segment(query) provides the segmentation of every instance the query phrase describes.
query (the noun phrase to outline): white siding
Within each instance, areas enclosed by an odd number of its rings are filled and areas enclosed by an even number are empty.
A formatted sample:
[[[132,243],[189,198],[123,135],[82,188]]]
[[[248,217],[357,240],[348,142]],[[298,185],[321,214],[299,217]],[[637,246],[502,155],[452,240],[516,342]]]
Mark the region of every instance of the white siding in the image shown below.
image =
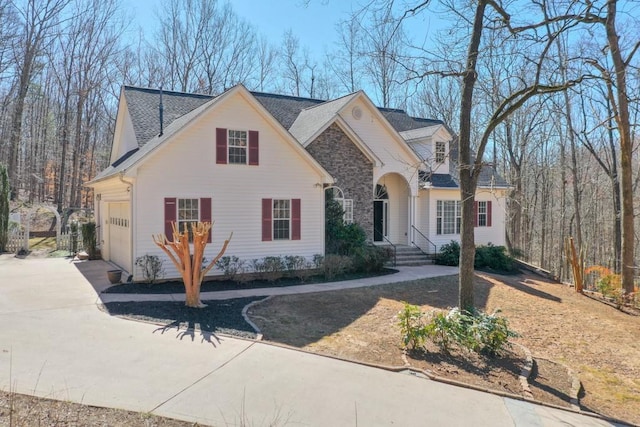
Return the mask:
[[[409,224],[408,220],[409,210],[409,190],[403,178],[397,175],[393,175],[383,178],[389,194],[388,229],[388,238],[392,243],[397,244],[406,245],[410,243],[408,240],[408,232]]]
[[[98,238],[98,245],[101,249],[103,259],[108,260],[112,260],[112,255],[110,251],[117,250],[114,246],[110,247],[109,236],[109,223],[108,219],[110,203],[117,203],[130,202],[131,191],[127,191],[128,185],[124,183],[117,178],[95,184],[94,189],[98,210],[96,216],[96,223],[99,227],[97,228]],[[122,252],[131,253],[130,249],[126,248],[122,248]],[[131,263],[126,264],[131,266]]]
[[[167,257],[152,242],[151,235],[164,233],[164,214],[163,205],[165,197],[190,198],[212,197],[213,242],[207,246],[206,256],[209,260],[216,255],[224,240],[233,232],[233,237],[226,254],[248,260],[273,255],[302,255],[310,258],[315,254],[324,253],[324,196],[320,176],[271,123],[265,120],[239,93],[206,113],[165,144],[139,168],[136,180],[135,237],[134,258],[146,254],[155,254],[164,259],[168,278],[178,275]],[[301,199],[301,240],[262,242],[262,198]],[[215,164],[215,135],[218,128],[259,131],[259,166],[224,164]]]
[[[341,115],[348,124],[377,156],[384,166],[374,168],[374,184],[384,175],[390,173],[397,173],[405,177],[410,186],[412,194],[417,194],[417,175],[416,170],[419,165],[419,160],[412,155],[412,151],[400,137],[382,124],[379,118],[379,113],[373,111],[362,100],[349,104],[347,111]],[[350,112],[357,105],[363,112],[361,118],[357,121]]]
[[[438,250],[441,246],[450,242],[451,240],[460,241],[460,234],[455,234],[437,235],[437,200],[460,200],[459,189],[444,190],[446,189],[429,189],[420,191],[420,225],[419,229],[424,234],[436,245]],[[498,246],[505,245],[505,209],[506,199],[504,190],[499,190],[492,192],[482,189],[478,189],[476,196],[476,200],[481,201],[492,201],[492,227],[474,227],[476,245],[484,245],[491,243]]]
[[[121,95],[118,111],[118,115],[116,123],[116,128],[114,134],[114,138],[110,162],[111,164],[128,152],[138,147],[132,121],[128,109],[125,97]]]

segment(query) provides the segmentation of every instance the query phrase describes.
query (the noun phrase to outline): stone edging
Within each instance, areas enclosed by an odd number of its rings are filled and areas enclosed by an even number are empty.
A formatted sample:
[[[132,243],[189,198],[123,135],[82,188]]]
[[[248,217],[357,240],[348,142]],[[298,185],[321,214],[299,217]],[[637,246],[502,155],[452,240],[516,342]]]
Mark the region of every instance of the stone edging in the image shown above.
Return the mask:
[[[512,343],[521,349],[525,354],[525,365],[523,366],[519,375],[519,381],[525,397],[530,399],[534,399],[531,390],[529,386],[529,379],[533,371],[533,358],[531,352],[528,348],[521,344],[517,343]]]

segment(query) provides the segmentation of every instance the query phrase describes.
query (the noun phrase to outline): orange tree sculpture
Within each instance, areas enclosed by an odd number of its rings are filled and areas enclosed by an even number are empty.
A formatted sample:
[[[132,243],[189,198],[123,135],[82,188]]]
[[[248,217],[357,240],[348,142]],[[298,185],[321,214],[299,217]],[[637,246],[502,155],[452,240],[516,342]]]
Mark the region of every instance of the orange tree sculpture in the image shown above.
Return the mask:
[[[173,233],[173,240],[169,241],[166,235],[162,234],[152,237],[155,244],[167,254],[182,276],[185,289],[185,305],[189,307],[200,308],[207,306],[200,301],[200,290],[203,279],[225,252],[233,234],[225,241],[220,251],[207,266],[203,267],[203,258],[212,224],[208,222],[199,222],[191,226],[191,233],[193,237],[193,256],[191,252],[191,245],[189,241],[189,231],[185,223],[182,233],[174,221],[172,225]]]

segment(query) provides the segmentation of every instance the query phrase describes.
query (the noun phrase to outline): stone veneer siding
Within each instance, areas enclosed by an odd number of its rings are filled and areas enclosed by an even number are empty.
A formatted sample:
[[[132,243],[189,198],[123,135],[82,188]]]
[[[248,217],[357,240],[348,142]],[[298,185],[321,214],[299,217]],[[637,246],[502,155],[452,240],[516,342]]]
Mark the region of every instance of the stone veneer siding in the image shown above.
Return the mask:
[[[342,190],[346,199],[353,199],[354,211],[354,222],[363,227],[369,240],[373,241],[373,164],[359,149],[341,129],[335,122],[307,146],[307,150],[336,180],[335,185]]]

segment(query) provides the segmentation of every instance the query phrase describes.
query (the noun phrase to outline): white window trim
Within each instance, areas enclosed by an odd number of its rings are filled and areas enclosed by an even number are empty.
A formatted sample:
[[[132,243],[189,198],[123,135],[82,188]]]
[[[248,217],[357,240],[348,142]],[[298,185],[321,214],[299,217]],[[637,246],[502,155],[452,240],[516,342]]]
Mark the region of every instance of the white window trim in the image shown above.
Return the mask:
[[[477,226],[480,227],[488,227],[488,202],[486,201],[478,201],[477,204]],[[481,218],[485,219],[484,220],[484,224],[481,222]]]
[[[181,232],[183,231],[183,227],[180,226],[185,223],[201,222],[201,212],[202,208],[201,203],[201,199],[197,197],[176,197],[176,226],[178,227],[178,231]],[[180,202],[186,200],[197,201],[197,219],[181,220],[180,217]],[[192,241],[192,236],[190,232],[190,244]]]
[[[227,129],[227,164],[234,165],[244,165],[248,164],[249,160],[249,131],[244,129]],[[231,159],[232,158],[231,153],[231,148],[243,148],[245,152],[245,159],[244,163],[240,162],[232,162]],[[232,141],[231,134],[233,132],[244,132],[245,136],[245,142],[246,142],[245,146],[231,145],[231,139]]]
[[[352,224],[354,221],[353,208],[354,206],[353,199],[342,199],[341,198],[343,211],[344,211],[343,220],[345,224]]]
[[[460,201],[456,200],[437,200],[436,207],[436,235],[459,235],[461,226],[461,205]],[[444,232],[445,226],[444,222],[445,218],[444,214],[445,212],[444,207],[444,203],[454,203],[453,233]],[[437,227],[439,223],[440,227]]]
[[[441,164],[445,163],[447,146],[446,142],[441,141],[437,141],[435,142],[434,151],[435,155],[434,155],[436,163]],[[438,149],[439,146],[443,148],[440,150]]]
[[[288,198],[272,198],[272,222],[271,226],[272,230],[272,241],[288,241],[292,239],[292,199]],[[275,206],[277,201],[288,201],[288,218],[276,218],[275,211]],[[276,221],[282,221],[287,219],[288,223],[288,237],[284,238],[280,237],[276,237],[276,231],[275,227]]]

